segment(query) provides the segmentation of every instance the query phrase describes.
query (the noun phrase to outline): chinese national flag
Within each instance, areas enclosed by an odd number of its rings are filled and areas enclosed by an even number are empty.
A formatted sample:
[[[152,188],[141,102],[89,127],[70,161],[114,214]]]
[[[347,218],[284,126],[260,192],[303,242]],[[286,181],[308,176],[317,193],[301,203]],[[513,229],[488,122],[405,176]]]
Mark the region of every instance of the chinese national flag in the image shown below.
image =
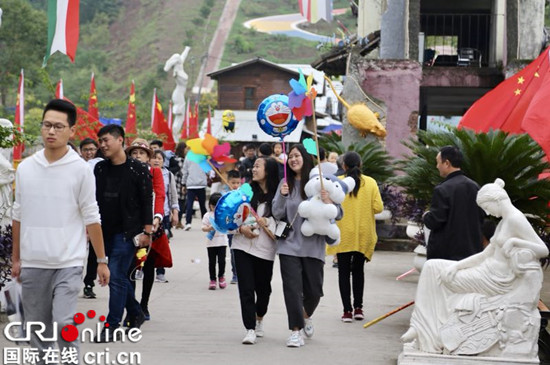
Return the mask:
[[[189,123],[189,138],[197,138],[199,137],[198,132],[198,104],[199,103],[195,102],[194,110],[195,111],[190,114]]]
[[[95,80],[94,73],[92,73],[91,80],[89,97],[88,108],[88,113],[95,118],[99,120],[99,115],[98,106],[97,93],[95,84]]]
[[[18,89],[16,105],[15,116],[15,125],[18,131],[22,132],[24,125],[24,73],[22,68],[20,75]],[[22,158],[22,153],[24,149],[24,144],[20,143],[14,147],[13,154],[13,159],[16,161],[20,161]]]
[[[75,126],[75,139],[79,140],[83,140],[85,138],[91,138],[97,141],[97,133],[104,125],[96,118],[83,109],[84,108],[77,107],[77,120]],[[70,101],[69,99],[65,98],[65,100]]]
[[[175,147],[175,142],[172,134],[163,114],[162,107],[159,101],[155,90],[153,98],[153,103],[154,107],[152,111],[152,131],[163,139],[165,149],[173,151]]]
[[[135,93],[135,85],[134,81],[132,81],[129,98],[128,106],[126,123],[125,128],[125,132],[129,137],[129,144],[137,134],[136,117]]]
[[[463,127],[472,129],[478,132],[486,132],[492,129],[497,129],[512,133],[527,133],[540,144],[547,156],[550,156],[550,71],[549,63],[550,48],[548,48],[536,59],[522,70],[504,81],[473,104],[460,121],[459,128]]]

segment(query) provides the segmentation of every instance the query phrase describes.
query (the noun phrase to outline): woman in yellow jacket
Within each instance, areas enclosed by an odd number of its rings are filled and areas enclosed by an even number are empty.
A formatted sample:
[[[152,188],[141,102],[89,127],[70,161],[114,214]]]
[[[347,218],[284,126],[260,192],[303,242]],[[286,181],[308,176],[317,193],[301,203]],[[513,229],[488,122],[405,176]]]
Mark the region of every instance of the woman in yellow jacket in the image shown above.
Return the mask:
[[[341,240],[339,245],[327,247],[327,255],[337,255],[338,265],[339,286],[344,312],[342,316],[342,322],[352,322],[354,317],[357,320],[364,320],[363,310],[364,272],[365,259],[370,262],[377,239],[374,214],[379,213],[384,209],[379,189],[375,180],[361,173],[361,159],[358,153],[351,151],[344,154],[343,165],[346,175],[354,178],[356,185],[353,191],[347,195],[342,205],[344,216],[337,224],[341,232]],[[351,287],[353,287],[353,308],[351,301]],[[349,284],[351,275],[352,285]]]

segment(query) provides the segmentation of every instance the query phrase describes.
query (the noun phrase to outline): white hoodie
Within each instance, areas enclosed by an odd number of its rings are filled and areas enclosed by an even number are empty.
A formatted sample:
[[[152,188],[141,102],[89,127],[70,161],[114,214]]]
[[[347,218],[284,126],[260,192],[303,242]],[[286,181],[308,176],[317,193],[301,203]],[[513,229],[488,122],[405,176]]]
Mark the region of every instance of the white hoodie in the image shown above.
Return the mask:
[[[86,238],[85,225],[101,222],[95,194],[95,176],[85,161],[68,146],[68,151],[65,156],[51,164],[47,161],[42,149],[20,163],[16,172],[16,191],[13,212],[13,219],[21,223],[20,241],[20,251],[21,267],[55,269],[78,266],[83,266],[86,255]]]

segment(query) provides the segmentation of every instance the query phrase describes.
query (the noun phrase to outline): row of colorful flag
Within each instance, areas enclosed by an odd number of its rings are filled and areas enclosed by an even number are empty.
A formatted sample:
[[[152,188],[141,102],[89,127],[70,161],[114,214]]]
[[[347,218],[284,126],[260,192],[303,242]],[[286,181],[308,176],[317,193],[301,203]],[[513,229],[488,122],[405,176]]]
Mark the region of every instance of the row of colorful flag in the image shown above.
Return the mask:
[[[179,140],[198,138],[199,120],[199,110],[198,101],[193,104],[188,99],[187,108],[182,125],[181,131],[173,131],[172,102],[170,102],[167,120],[165,117],[155,88],[153,95],[151,118],[151,131],[164,140],[166,149],[174,150],[176,142],[174,135],[179,132]],[[77,118],[75,135],[76,139],[81,140],[87,137],[97,139],[97,133],[103,125],[99,118],[99,113],[97,91],[95,83],[95,76],[92,72],[87,111],[77,106]],[[125,128],[125,132],[132,140],[137,134],[136,101],[135,94],[135,84],[132,80],[129,98]],[[18,87],[15,117],[15,126],[19,131],[24,132],[24,71],[21,70]],[[64,94],[63,87],[63,82],[60,78],[56,86],[55,93],[55,98],[64,99],[70,101]],[[14,159],[20,161],[24,147],[21,143],[14,148]],[[207,132],[211,134],[211,111],[209,107],[207,123]]]

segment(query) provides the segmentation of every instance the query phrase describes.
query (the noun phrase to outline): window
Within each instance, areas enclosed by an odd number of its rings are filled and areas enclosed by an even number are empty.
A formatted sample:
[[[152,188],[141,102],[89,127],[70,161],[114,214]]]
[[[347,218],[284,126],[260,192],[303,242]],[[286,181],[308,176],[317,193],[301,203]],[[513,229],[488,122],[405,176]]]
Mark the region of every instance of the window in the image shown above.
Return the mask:
[[[257,90],[253,87],[245,87],[244,90],[244,108],[247,109],[256,109],[255,100],[255,90]]]

